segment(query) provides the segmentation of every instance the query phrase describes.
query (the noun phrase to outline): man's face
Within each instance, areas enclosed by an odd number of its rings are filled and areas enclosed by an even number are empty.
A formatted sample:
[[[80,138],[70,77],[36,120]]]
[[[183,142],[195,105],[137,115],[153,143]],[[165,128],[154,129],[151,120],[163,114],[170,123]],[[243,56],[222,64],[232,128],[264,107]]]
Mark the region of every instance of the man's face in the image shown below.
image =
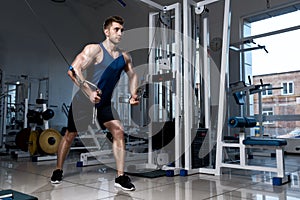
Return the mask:
[[[123,31],[124,30],[123,25],[120,24],[116,22],[113,22],[111,26],[110,26],[104,31],[106,35],[112,43],[117,44],[120,42],[122,37]]]

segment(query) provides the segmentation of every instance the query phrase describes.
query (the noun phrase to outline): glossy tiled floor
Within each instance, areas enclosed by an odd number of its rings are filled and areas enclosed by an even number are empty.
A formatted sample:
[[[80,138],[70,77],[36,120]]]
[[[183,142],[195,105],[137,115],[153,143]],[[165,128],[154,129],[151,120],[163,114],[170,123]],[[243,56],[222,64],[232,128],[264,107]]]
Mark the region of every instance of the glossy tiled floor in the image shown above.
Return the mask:
[[[252,172],[241,170],[223,170],[223,176],[215,176],[204,174],[196,174],[183,177],[181,176],[153,178],[143,178],[135,176],[131,176],[132,181],[136,186],[136,191],[132,192],[124,192],[114,188],[114,181],[115,173],[113,169],[108,169],[103,173],[103,166],[99,165],[80,167],[76,167],[76,163],[79,159],[78,155],[71,153],[66,162],[64,170],[64,183],[54,186],[49,182],[52,171],[55,164],[55,160],[38,162],[32,162],[30,158],[20,158],[16,159],[9,156],[1,156],[0,175],[0,189],[11,189],[37,197],[40,200],[74,200],[115,199],[143,199],[166,200],[170,199],[174,200],[189,199],[187,200],[198,199],[265,199],[280,200],[284,199],[293,200],[300,199],[300,155],[286,155],[286,171],[291,173],[291,182],[280,186],[273,186],[270,177],[270,173]],[[272,160],[272,158],[267,158],[263,160],[269,159]]]

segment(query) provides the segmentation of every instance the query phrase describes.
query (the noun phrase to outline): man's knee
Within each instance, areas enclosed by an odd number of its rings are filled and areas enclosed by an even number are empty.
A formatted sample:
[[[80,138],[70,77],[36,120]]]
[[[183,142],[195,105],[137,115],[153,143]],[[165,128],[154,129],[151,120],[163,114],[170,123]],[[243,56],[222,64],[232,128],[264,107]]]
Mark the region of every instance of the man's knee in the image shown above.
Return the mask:
[[[124,138],[124,131],[122,127],[121,126],[118,126],[114,127],[112,131],[112,136],[113,134],[114,139],[119,140],[123,140]]]

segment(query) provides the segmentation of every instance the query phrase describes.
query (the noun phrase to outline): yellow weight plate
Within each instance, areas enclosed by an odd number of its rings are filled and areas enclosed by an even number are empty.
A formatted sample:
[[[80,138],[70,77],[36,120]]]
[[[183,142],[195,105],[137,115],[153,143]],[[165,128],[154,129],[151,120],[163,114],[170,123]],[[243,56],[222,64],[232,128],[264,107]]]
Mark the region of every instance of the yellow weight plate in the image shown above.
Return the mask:
[[[57,130],[49,128],[51,129],[44,130],[41,134],[39,138],[39,144],[42,151],[48,154],[54,154],[57,152],[59,144],[62,138],[61,134],[57,131]]]
[[[37,154],[38,150],[38,138],[39,132],[35,130],[33,131],[31,131],[30,134],[28,144],[28,149],[31,156],[32,154],[32,156]]]

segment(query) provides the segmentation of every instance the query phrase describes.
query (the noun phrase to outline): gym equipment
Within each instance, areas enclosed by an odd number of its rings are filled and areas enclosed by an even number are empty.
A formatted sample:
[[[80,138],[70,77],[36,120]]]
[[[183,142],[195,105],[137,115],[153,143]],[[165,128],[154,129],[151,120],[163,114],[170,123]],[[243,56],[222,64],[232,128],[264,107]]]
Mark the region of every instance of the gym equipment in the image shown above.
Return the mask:
[[[260,45],[255,43],[253,39],[251,40],[246,40],[241,42],[233,43],[235,44],[230,44],[230,49],[235,51],[238,52],[242,52],[251,51],[255,50],[262,49],[267,53],[268,53],[268,50],[267,50],[265,45]],[[238,46],[246,44],[252,44],[250,43],[257,45],[256,47],[245,48],[239,49],[241,48],[237,47]]]
[[[38,198],[30,195],[26,194],[13,190],[9,189],[10,190],[4,190],[0,191],[0,199],[3,200],[38,200]]]
[[[243,127],[248,128],[255,127],[257,123],[257,120],[255,118],[251,117],[231,117],[230,119],[229,117],[228,123],[229,127],[234,128],[238,127],[242,128]]]
[[[24,124],[24,128],[17,134],[16,139],[16,144],[22,151],[29,152],[30,155],[26,156],[32,156],[33,161],[38,160],[45,160],[56,159],[56,156],[48,156],[46,159],[46,154],[52,154],[56,153],[61,138],[60,133],[53,129],[49,129],[49,124],[48,120],[54,117],[54,110],[47,108],[47,100],[42,98],[42,96],[40,93],[40,98],[36,100],[37,105],[42,104],[42,109],[39,108],[34,110],[32,109],[28,109],[28,99],[25,99],[25,110],[26,116],[25,118],[26,124]],[[44,124],[45,132],[39,127]],[[27,127],[27,121],[29,125],[30,123],[30,127]],[[19,156],[18,152],[15,153]],[[46,80],[45,78],[41,80]],[[43,157],[45,158],[38,158]]]
[[[52,109],[48,109],[44,111],[43,111],[41,115],[42,115],[43,120],[49,120],[54,117],[54,111]]]
[[[180,82],[182,78],[181,73],[181,44],[174,48],[173,43],[180,44],[181,38],[180,34],[181,24],[181,16],[180,12],[181,8],[179,3],[166,6],[162,6],[158,4],[152,5],[160,11],[151,13],[149,15],[149,69],[147,69],[148,74],[145,78],[146,94],[147,98],[142,98],[140,103],[143,107],[143,112],[147,114],[146,118],[141,117],[145,132],[148,134],[148,140],[147,163],[136,164],[135,166],[138,171],[143,171],[155,170],[164,165],[169,164],[170,160],[177,162],[177,158],[181,155],[179,148],[181,140],[180,115],[182,109],[179,101],[181,98],[181,91]],[[158,124],[164,124],[169,125],[169,122],[172,122],[172,130],[167,132]],[[176,88],[176,91],[171,91]],[[161,134],[159,133],[161,129]]]
[[[89,87],[90,89],[94,91],[98,91],[98,95],[100,96],[101,95],[101,91],[98,87],[98,86],[93,83],[90,83],[92,82],[86,80],[82,80],[76,73],[73,67],[71,66],[69,66],[69,70],[71,71],[73,75],[76,79],[80,85],[79,87],[81,88],[85,86]],[[84,90],[81,91],[85,92]],[[86,93],[85,94],[88,96]]]
[[[244,81],[240,81],[232,83],[230,83],[230,88],[234,98],[237,104],[243,106],[244,104],[243,110],[244,114],[249,116],[250,114],[249,106],[250,104],[250,95],[257,94],[258,94],[258,100],[259,114],[255,117],[258,121],[260,134],[263,135],[264,130],[263,127],[263,122],[269,116],[263,116],[262,113],[262,92],[267,90],[271,90],[282,89],[282,87],[273,87],[272,88],[270,84],[265,84],[261,78],[260,80],[260,84],[255,85],[251,84],[251,80],[250,76],[248,76],[249,84],[248,86]],[[277,120],[272,116],[274,119],[272,120]]]
[[[17,133],[15,140],[16,145],[23,151],[27,152],[28,150],[28,143],[30,136],[31,129],[29,128],[25,128],[21,130]]]
[[[253,137],[249,137],[245,138],[245,128],[250,128],[255,127],[255,123],[250,121],[251,125],[245,123],[247,118],[239,117],[233,117],[229,119],[228,125],[232,128],[240,128],[239,139],[239,143],[227,143],[223,142],[222,146],[225,147],[235,148],[239,148],[239,157],[240,159],[238,163],[231,163],[225,162],[222,158],[221,163],[221,167],[252,170],[263,171],[275,172],[277,175],[277,177],[273,177],[273,185],[281,185],[286,182],[290,181],[288,175],[286,176],[285,172],[284,161],[284,148],[287,144],[286,140],[282,139],[267,138]],[[251,148],[264,149],[273,150],[277,153],[275,154],[276,158],[276,166],[274,167],[258,166],[260,165],[248,164],[247,162],[246,155],[250,158],[253,156],[246,150]],[[237,119],[240,121],[231,122]],[[251,118],[251,120],[256,121],[255,119]]]
[[[51,128],[42,132],[39,137],[39,144],[42,151],[48,154],[54,154],[57,152],[59,144],[62,138],[60,133],[54,129],[51,129]]]
[[[27,117],[28,123],[36,123],[38,125],[43,125],[45,119],[46,120],[50,120],[54,115],[54,111],[51,109],[47,109],[44,111],[38,111],[32,110],[28,110]]]
[[[37,154],[38,152],[38,145],[39,133],[40,135],[39,131],[35,130],[34,130],[30,132],[30,134],[28,142],[28,149],[31,156],[33,156]]]
[[[262,171],[275,172],[277,175],[277,177],[273,177],[273,185],[281,185],[285,182],[289,181],[288,175],[285,174],[284,163],[284,148],[287,143],[285,140],[280,139],[276,139],[268,137],[248,137],[245,139],[246,132],[246,128],[252,128],[256,127],[257,122],[259,122],[260,128],[260,133],[263,134],[262,124],[263,120],[262,111],[261,95],[262,91],[266,90],[277,89],[282,89],[280,88],[276,88],[264,87],[270,84],[264,84],[262,80],[260,80],[261,84],[257,85],[251,85],[251,81],[248,76],[250,84],[248,86],[242,81],[230,84],[231,91],[238,105],[247,105],[244,108],[246,115],[250,113],[248,106],[249,106],[249,97],[250,95],[258,93],[259,97],[259,115],[254,117],[230,117],[228,120],[228,126],[231,128],[240,128],[238,140],[238,143],[230,143],[223,141],[220,134],[218,140],[219,144],[217,150],[217,155],[220,157],[217,157],[217,164],[216,169],[220,172],[222,167],[229,168],[244,169]],[[258,165],[252,164],[248,164],[249,160],[245,159],[247,155],[249,159],[253,157],[249,149],[271,150],[276,152],[276,167],[269,167]],[[223,153],[226,148],[237,148],[239,151],[239,159],[237,163],[233,163],[226,161],[223,157]]]
[[[54,154],[57,152],[58,146],[61,140],[61,134],[57,131],[54,129],[47,129],[43,131],[40,129],[31,130],[31,128],[25,128],[21,130],[21,131],[17,133],[15,142],[16,144],[22,151],[29,152],[31,156],[41,155],[48,154]]]
[[[196,129],[198,130],[193,130],[193,132],[197,132],[195,134],[195,136],[191,146],[191,155],[192,155],[191,159],[192,169],[201,168],[205,167],[210,165],[210,155],[208,152],[210,151],[209,147],[209,143],[205,141],[205,138],[207,138],[208,130],[209,129],[201,128]]]

